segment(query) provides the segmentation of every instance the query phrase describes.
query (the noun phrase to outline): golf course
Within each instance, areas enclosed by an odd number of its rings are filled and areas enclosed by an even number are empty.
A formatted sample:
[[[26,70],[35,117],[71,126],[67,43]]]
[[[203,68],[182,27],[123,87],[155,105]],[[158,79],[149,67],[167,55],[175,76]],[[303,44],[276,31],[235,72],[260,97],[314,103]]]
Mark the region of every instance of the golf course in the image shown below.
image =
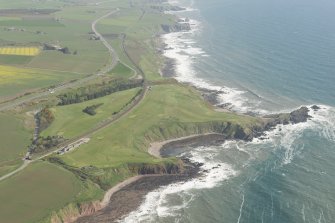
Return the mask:
[[[263,128],[265,121],[260,118],[237,114],[227,111],[220,111],[202,97],[202,93],[194,87],[160,75],[166,60],[162,54],[164,46],[159,36],[167,32],[161,26],[174,26],[178,19],[171,14],[164,13],[157,9],[165,1],[153,0],[112,0],[108,1],[90,0],[20,0],[14,1],[0,0],[0,131],[0,201],[0,222],[8,223],[59,222],[73,222],[88,209],[96,207],[110,188],[131,177],[139,175],[146,171],[151,174],[166,174],[168,169],[182,169],[183,162],[177,158],[161,158],[153,156],[147,151],[151,143],[194,135],[217,133],[229,138],[245,138],[253,133],[254,129]],[[22,170],[13,172],[23,166]]]

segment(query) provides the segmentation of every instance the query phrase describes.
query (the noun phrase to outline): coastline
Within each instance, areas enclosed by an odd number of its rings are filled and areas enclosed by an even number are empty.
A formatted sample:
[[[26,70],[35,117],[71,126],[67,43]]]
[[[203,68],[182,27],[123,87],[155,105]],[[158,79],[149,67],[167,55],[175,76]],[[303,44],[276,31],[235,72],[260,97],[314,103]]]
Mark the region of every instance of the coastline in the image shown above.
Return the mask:
[[[66,222],[70,223],[74,222],[78,223],[101,222],[115,222],[125,217],[130,213],[138,208],[142,203],[146,194],[162,186],[164,186],[178,182],[186,181],[201,175],[199,167],[203,164],[199,163],[192,163],[187,159],[183,159],[186,168],[190,169],[184,173],[176,174],[158,174],[136,175],[121,182],[106,191],[102,200],[95,203],[94,205],[94,210],[87,213],[83,213]],[[167,140],[158,142],[151,143],[148,149],[148,153],[157,158],[167,157],[167,155],[161,155],[162,151],[166,152],[174,147],[179,147],[191,146],[193,147],[218,143],[226,140],[224,134],[212,133],[196,134]],[[177,80],[177,74],[176,69],[177,63],[176,59],[170,58],[164,55],[164,51],[169,49],[169,45],[165,43],[165,41],[162,35],[173,33],[178,33],[192,30],[175,30],[158,36],[161,50],[162,49],[161,55],[164,59],[164,63],[159,72],[160,72],[163,77],[172,78],[179,82],[183,83],[182,81]],[[206,101],[215,106],[218,102],[217,93],[209,89],[198,87],[191,83],[184,83],[193,86],[198,90]],[[205,94],[208,93],[215,94],[215,100],[207,100]],[[181,22],[179,17],[176,14],[177,24]]]
[[[106,191],[103,199],[94,211],[85,215],[80,216],[71,222],[83,223],[96,222],[115,222],[125,217],[140,206],[148,193],[157,189],[162,186],[168,185],[177,182],[187,181],[200,175],[199,167],[203,164],[192,163],[188,160],[185,161],[189,163],[185,166],[193,166],[194,169],[189,174],[158,174],[138,175],[127,179],[123,181]],[[193,147],[209,145],[213,145],[217,143],[222,143],[227,139],[225,135],[212,132],[212,133],[197,134],[151,143],[148,149],[148,153],[157,158],[163,158],[168,156],[168,151],[177,148],[189,146]],[[163,57],[165,62],[160,71],[162,76],[176,79],[179,82],[194,86],[201,94],[203,99],[215,107],[217,111],[228,112],[235,112],[229,109],[230,103],[219,105],[219,95],[226,93],[221,89],[208,89],[204,87],[195,86],[193,83],[185,83],[177,78],[176,66],[177,62],[176,59],[167,57],[164,52],[160,55]],[[160,36],[161,48],[165,50],[168,46],[165,42],[163,36]],[[181,30],[174,33],[184,32]],[[263,129],[264,132],[269,129]],[[281,123],[275,123],[276,125]]]
[[[85,223],[98,222],[96,223],[115,222],[121,220],[139,207],[142,203],[144,198],[148,193],[161,187],[169,185],[173,183],[185,181],[199,176],[200,172],[200,166],[203,164],[189,162],[189,160],[184,159],[186,169],[183,173],[177,174],[156,174],[138,175],[125,180],[108,190],[105,194],[104,199],[100,202],[100,206],[93,211],[87,214],[84,214],[68,222]]]
[[[179,147],[192,146],[192,147],[210,144],[217,142],[222,142],[225,140],[225,136],[223,134],[213,133],[206,133],[202,134],[196,134],[188,136],[176,138],[158,142],[154,142],[150,144],[148,151],[151,155],[156,157],[159,158],[166,157],[166,155],[162,155],[162,151],[164,150],[168,150],[174,147]]]
[[[201,175],[199,167],[203,164],[196,163],[192,163],[188,160],[184,160],[187,162],[185,166],[193,166],[191,171],[186,174],[156,174],[138,175],[127,179],[119,183],[107,191],[97,207],[93,212],[80,216],[72,222],[82,223],[97,222],[114,222],[124,218],[132,212],[138,209],[143,202],[145,197],[148,193],[157,189],[163,186],[178,182],[186,181]],[[215,86],[201,86],[191,82],[186,82],[178,79],[177,71],[178,61],[176,58],[172,58],[166,55],[165,51],[173,49],[166,41],[165,35],[173,33],[177,34],[185,32],[192,32],[192,30],[181,30],[170,31],[159,36],[159,43],[160,53],[164,60],[164,64],[159,71],[162,77],[172,78],[181,83],[192,86],[199,91],[203,99],[215,107],[215,111],[237,113],[231,109],[232,104],[228,102],[223,104],[219,97],[228,93],[230,89],[225,87],[219,88]],[[193,148],[201,146],[212,145],[222,143],[227,140],[239,140],[239,137],[233,138],[227,138],[225,135],[213,132],[210,133],[196,134],[151,143],[148,149],[148,153],[157,158],[169,157],[169,152],[188,146]],[[271,127],[281,124],[282,120],[278,119]],[[268,130],[265,126],[261,131],[262,133]],[[175,15],[179,23],[181,18]],[[252,135],[252,137],[257,137],[257,135]],[[256,116],[258,114],[251,114]],[[245,140],[241,138],[240,140]]]

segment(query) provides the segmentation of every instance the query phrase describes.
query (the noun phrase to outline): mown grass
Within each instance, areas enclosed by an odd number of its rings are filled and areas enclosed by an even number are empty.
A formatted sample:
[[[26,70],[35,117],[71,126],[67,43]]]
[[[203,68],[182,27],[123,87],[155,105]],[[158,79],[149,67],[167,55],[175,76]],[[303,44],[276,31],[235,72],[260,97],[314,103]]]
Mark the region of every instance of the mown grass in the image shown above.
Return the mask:
[[[15,115],[5,114],[0,113],[0,157],[0,176],[14,169],[22,163],[22,158],[25,154],[30,143],[30,139],[32,136],[32,130],[27,129],[24,124],[24,120],[20,117],[16,117]]]
[[[126,49],[131,56],[132,61],[143,70],[148,80],[158,80],[162,79],[158,71],[162,64],[162,58],[157,52],[156,45],[152,44],[154,40],[153,36],[161,32],[161,24],[171,24],[173,20],[171,15],[158,15],[155,11],[148,10],[144,13],[138,8],[132,8],[130,9],[124,9],[115,16],[103,20],[98,27],[100,31],[108,36],[108,34],[120,34],[124,33],[127,37],[125,43]],[[122,61],[132,66],[130,60],[124,55],[122,47],[120,49],[121,39],[109,39],[109,41],[115,48]]]
[[[100,124],[105,120],[113,117],[113,113],[118,111],[126,104],[132,99],[139,89],[130,89],[132,90],[123,91],[115,93],[111,95],[77,104],[70,105],[64,106],[58,106],[50,109],[55,116],[55,121],[40,135],[44,136],[63,135],[64,137],[69,139],[84,133],[88,131],[96,126]],[[82,110],[89,106],[96,105],[102,103],[102,105],[96,109],[97,115],[91,116],[83,112]]]
[[[207,124],[214,121],[221,122],[229,122],[246,126],[254,124],[259,120],[245,116],[241,116],[231,113],[223,113],[214,111],[214,109],[200,98],[199,94],[192,88],[176,84],[155,86],[150,90],[142,103],[126,117],[111,126],[96,133],[89,143],[82,146],[72,153],[65,155],[63,159],[71,165],[78,166],[82,166],[93,165],[99,167],[105,167],[116,166],[127,163],[132,163],[143,162],[152,163],[157,161],[147,153],[147,147],[151,141],[161,140],[193,134],[205,132]],[[203,127],[201,130],[199,126]]]
[[[134,75],[134,71],[127,66],[122,63],[119,62],[113,70],[108,73],[109,74],[113,76],[114,77],[129,78],[133,76]]]
[[[16,223],[23,223],[21,222],[31,223],[36,222],[47,215],[53,210],[57,210],[76,198],[78,194],[83,188],[81,182],[71,173],[55,165],[44,162],[38,162],[29,166],[21,172],[17,174],[5,181],[0,182],[0,210],[1,222]]]

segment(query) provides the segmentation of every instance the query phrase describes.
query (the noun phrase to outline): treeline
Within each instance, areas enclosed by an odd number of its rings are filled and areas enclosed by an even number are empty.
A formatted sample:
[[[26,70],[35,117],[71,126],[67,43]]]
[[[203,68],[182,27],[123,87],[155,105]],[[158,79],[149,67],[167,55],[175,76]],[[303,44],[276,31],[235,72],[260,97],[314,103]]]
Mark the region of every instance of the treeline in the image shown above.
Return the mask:
[[[143,89],[140,89],[128,102],[121,107],[119,111],[116,111],[111,114],[113,115],[117,115],[119,113],[129,105],[142,93]]]
[[[57,146],[61,143],[65,141],[65,139],[61,136],[50,136],[46,137],[38,137],[38,138],[34,144],[33,146],[32,144],[31,151],[29,152],[36,153],[43,152],[48,150]]]
[[[103,105],[103,103],[99,103],[101,104],[97,104],[90,106],[88,106],[84,109],[82,111],[87,114],[92,116],[96,115],[96,111],[95,110],[99,107]]]
[[[53,114],[50,110],[49,108],[43,108],[41,111],[36,114],[37,122],[38,120],[39,132],[40,132],[45,129],[53,122],[55,118]]]
[[[115,79],[105,83],[95,84],[79,88],[60,95],[57,97],[61,100],[58,104],[59,106],[73,104],[95,99],[101,97],[120,91],[126,90],[138,87],[143,85],[143,80],[135,80],[119,79]]]

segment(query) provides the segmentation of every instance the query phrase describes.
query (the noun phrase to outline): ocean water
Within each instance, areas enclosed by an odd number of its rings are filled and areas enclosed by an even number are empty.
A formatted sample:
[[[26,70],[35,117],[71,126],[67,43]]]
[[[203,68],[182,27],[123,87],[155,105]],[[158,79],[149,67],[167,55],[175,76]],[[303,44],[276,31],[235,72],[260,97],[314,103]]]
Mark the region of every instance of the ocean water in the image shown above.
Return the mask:
[[[189,18],[193,31],[164,35],[165,41],[172,49],[166,50],[165,55],[176,60],[176,69],[177,79],[182,82],[188,82],[200,87],[225,91],[219,97],[221,103],[228,104],[229,108],[239,112],[253,112],[265,114],[292,110],[302,105],[310,106],[316,104],[322,108],[318,111],[310,111],[311,118],[308,122],[295,125],[278,126],[275,130],[268,132],[266,141],[256,139],[251,142],[229,141],[219,146],[200,147],[190,150],[183,148],[176,155],[189,157],[194,161],[206,163],[203,167],[204,175],[200,178],[163,187],[148,194],[142,205],[120,222],[182,222],[209,223],[214,222],[259,223],[264,222],[287,223],[331,223],[335,222],[335,1],[330,0],[195,0],[178,0],[170,3],[187,7],[186,11],[176,13],[179,17]]]

